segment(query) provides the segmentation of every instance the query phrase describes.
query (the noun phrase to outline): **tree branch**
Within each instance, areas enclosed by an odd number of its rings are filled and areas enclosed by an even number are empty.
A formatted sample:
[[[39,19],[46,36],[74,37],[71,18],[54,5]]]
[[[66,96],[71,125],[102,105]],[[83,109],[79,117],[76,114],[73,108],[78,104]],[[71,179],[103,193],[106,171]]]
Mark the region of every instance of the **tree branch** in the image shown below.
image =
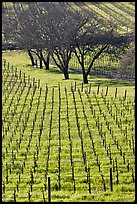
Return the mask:
[[[93,58],[91,62],[87,71],[87,75],[89,75],[91,68],[92,67],[95,60],[100,56],[103,51],[107,48],[108,44],[105,45],[105,46],[101,48],[101,49]]]
[[[55,49],[53,53],[57,56],[57,57],[59,61],[60,65],[58,63],[56,64],[58,64],[57,67],[59,65],[61,67],[63,67],[63,64],[59,55],[61,54],[59,52],[56,48],[56,51]],[[55,64],[57,62],[56,60]],[[55,58],[54,57],[54,59],[55,59]]]
[[[62,72],[63,70],[62,68],[61,65],[58,64],[56,59],[55,58],[53,54],[52,53],[52,57],[55,63],[60,69]]]
[[[77,53],[77,52],[75,47],[73,52],[75,53],[75,54],[80,64],[81,66],[82,64],[82,63],[78,54]],[[78,45],[77,46],[78,48]]]

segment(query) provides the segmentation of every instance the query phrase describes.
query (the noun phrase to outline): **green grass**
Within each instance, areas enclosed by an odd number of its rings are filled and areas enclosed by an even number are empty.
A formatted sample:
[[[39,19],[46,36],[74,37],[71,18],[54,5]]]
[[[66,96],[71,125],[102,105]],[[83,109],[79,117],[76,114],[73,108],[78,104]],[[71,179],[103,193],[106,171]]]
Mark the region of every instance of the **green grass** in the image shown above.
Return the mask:
[[[83,82],[82,74],[74,71],[72,70],[69,71],[70,75],[70,79],[68,80],[64,80],[64,76],[60,69],[55,66],[51,65],[50,68],[50,70],[41,69],[37,68],[31,66],[30,59],[27,53],[23,51],[8,51],[5,52],[4,51],[2,55],[4,59],[5,59],[14,66],[26,73],[26,74],[31,76],[33,78],[40,79],[41,81],[41,85],[44,86],[47,84],[50,86],[56,86],[58,85],[58,81],[61,85],[66,86],[70,86],[75,80],[79,88],[80,85],[81,87],[82,80]],[[115,86],[113,87],[120,86],[134,86],[135,82],[133,81],[124,80],[112,79],[105,78],[99,77],[89,76],[88,78],[90,84],[91,82],[92,86],[97,86],[99,83],[102,87],[111,86]],[[88,88],[88,85],[85,85],[85,87],[87,86]]]
[[[26,73],[26,81],[29,74],[33,78],[40,79],[42,90],[40,96],[40,88],[36,87],[35,94],[33,86],[29,88],[29,84],[26,82],[26,86],[24,87],[23,77],[19,77],[19,71],[17,81],[13,87],[14,80],[17,80],[14,74],[11,82],[11,78],[13,73],[3,68],[3,93],[2,102],[3,106],[2,115],[3,122],[2,155],[2,182],[5,186],[5,192],[1,193],[3,202],[10,202],[14,201],[14,190],[16,190],[16,200],[20,202],[28,202],[28,191],[31,191],[30,183],[31,179],[30,171],[33,171],[34,181],[32,188],[30,202],[43,202],[42,188],[44,190],[45,199],[47,202],[47,186],[45,191],[44,184],[48,185],[44,174],[51,177],[51,200],[57,202],[89,202],[106,201],[111,202],[116,201],[126,202],[135,200],[135,184],[132,177],[132,168],[135,173],[135,165],[134,161],[135,157],[133,150],[135,138],[134,99],[135,94],[133,85],[127,81],[98,78],[93,77],[89,78],[89,84],[84,86],[84,90],[81,92],[81,85],[82,79],[80,74],[74,73],[70,73],[70,80],[64,80],[62,74],[57,69],[51,66],[50,71],[40,70],[29,66],[29,60],[26,54],[22,51],[18,52],[12,51],[3,53],[3,58],[10,62],[14,66]],[[117,159],[119,178],[119,184],[116,184],[116,171],[113,171],[113,192],[110,191],[109,171],[113,164],[111,165],[109,156],[110,152],[116,169],[116,164],[115,160]],[[90,169],[90,174],[91,194],[89,193],[87,179],[87,175],[83,158],[82,147],[82,141],[87,162]],[[59,150],[61,146],[60,159],[60,177],[61,191],[58,190],[58,180],[59,170],[58,166]],[[60,84],[60,98],[61,102],[60,111],[60,135],[61,145],[59,142],[59,94],[58,81]],[[97,163],[97,158],[93,150],[92,141],[89,134],[89,130],[93,137],[94,147],[100,163],[100,173]],[[71,157],[74,164],[74,172],[76,191],[74,194],[74,183],[72,177]],[[104,192],[101,175],[103,173],[106,184],[106,192]],[[75,80],[77,84],[76,92],[71,92],[71,83],[74,89]],[[97,125],[98,120],[100,125],[102,124],[102,137]],[[78,123],[82,132],[82,140],[78,133]],[[68,113],[66,100],[65,87],[66,87],[68,99]],[[34,173],[34,156],[36,159],[37,166]],[[125,153],[125,164],[122,157],[124,156],[119,153],[122,148],[122,154]],[[92,84],[91,93],[86,93],[89,89],[90,83]],[[98,95],[97,93],[98,87],[96,87],[99,82],[101,85]],[[107,84],[109,86],[108,95],[105,96]],[[46,96],[45,87],[46,83],[48,88],[47,97]],[[119,90],[115,99],[115,94],[116,86]],[[41,133],[39,131],[43,120],[43,129]],[[126,100],[124,100],[125,89],[127,92]],[[48,159],[48,148],[50,147],[49,162]],[[128,160],[131,168],[127,170]],[[103,138],[106,142],[106,149],[103,143]],[[118,116],[117,118],[118,122],[116,124],[116,111]],[[19,180],[20,173],[20,182],[17,189],[17,184]],[[78,116],[78,122],[77,124],[76,109]],[[8,182],[5,180],[8,173]],[[22,78],[21,86],[18,85]],[[119,146],[115,142],[115,138],[118,142]],[[109,129],[106,123],[109,122]],[[73,101],[75,96],[76,103]],[[91,105],[94,111],[91,111]],[[44,106],[46,97],[46,105]],[[33,100],[31,105],[32,95]],[[126,126],[127,128],[127,136],[126,133]]]

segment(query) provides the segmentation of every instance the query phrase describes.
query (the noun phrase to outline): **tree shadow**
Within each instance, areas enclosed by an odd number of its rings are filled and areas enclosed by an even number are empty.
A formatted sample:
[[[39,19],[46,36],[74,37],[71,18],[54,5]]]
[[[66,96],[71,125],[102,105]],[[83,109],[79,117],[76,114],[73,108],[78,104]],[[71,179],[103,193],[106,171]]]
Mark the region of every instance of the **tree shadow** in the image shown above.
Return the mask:
[[[90,73],[90,75],[88,77],[88,83],[91,83],[93,87],[94,86],[98,86],[100,83],[100,86],[133,86],[135,85],[135,81],[133,80],[129,80],[115,79],[112,77],[107,76],[103,75],[96,74]],[[35,68],[35,70],[45,70],[45,72],[61,75],[62,77],[63,72],[57,67],[53,65],[52,67],[51,64],[49,70],[47,70],[43,67],[42,69],[31,66],[33,65],[28,64],[27,66],[33,68]],[[78,77],[74,77],[70,78],[72,77],[68,78],[71,80],[78,81],[82,82],[82,78],[79,76],[82,76],[82,70],[80,69],[73,68],[69,68],[69,75],[79,75]],[[63,79],[61,80],[65,80],[67,79]]]
[[[96,85],[100,84],[100,86],[116,86],[114,87],[119,86],[134,86],[135,84],[136,83],[132,80],[133,81],[124,80],[120,79],[122,80],[118,79],[110,79],[106,78],[108,79],[101,77],[100,78],[100,79],[96,77],[92,78],[94,77],[91,78],[91,76],[88,81],[90,81],[88,82],[95,86],[98,86]]]

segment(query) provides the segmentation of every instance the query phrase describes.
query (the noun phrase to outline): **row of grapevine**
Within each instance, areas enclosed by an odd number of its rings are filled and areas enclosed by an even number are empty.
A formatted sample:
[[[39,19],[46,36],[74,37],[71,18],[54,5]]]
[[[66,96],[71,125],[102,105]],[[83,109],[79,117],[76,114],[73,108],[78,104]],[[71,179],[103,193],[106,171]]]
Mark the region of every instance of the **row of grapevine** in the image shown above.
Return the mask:
[[[111,17],[115,22],[119,23],[119,31],[122,32],[127,32],[128,27],[129,28],[132,28],[134,21],[135,13],[134,6],[132,6],[132,8],[130,4],[123,5],[122,2],[110,2],[104,3],[106,2],[101,2],[98,4],[94,4],[87,2],[83,2],[82,4],[78,5],[81,9],[85,9],[89,14],[90,16],[90,13],[90,12],[96,14],[94,15],[99,15],[100,17],[100,18],[104,19],[104,22],[110,20]],[[126,9],[126,5],[128,8],[128,9]],[[129,10],[129,6],[130,8]],[[101,23],[103,23],[102,21]],[[106,26],[105,24],[104,26]]]
[[[127,13],[126,13],[121,9],[120,9],[113,4],[108,2],[107,4],[105,3],[103,3],[97,6],[102,10],[100,11],[102,11],[106,12],[108,15],[115,19],[115,21],[119,22],[120,24],[120,26],[124,26],[124,27],[128,28],[128,24],[130,28],[130,26],[132,26],[133,21],[134,23],[133,19],[134,19],[133,17],[129,15],[127,17]]]
[[[135,13],[134,6],[135,5],[131,4],[135,2],[129,2],[131,3],[127,2],[123,3],[125,2],[116,2],[114,3],[113,1],[113,3],[115,6],[116,7],[122,10],[126,13],[133,17],[135,17]]]

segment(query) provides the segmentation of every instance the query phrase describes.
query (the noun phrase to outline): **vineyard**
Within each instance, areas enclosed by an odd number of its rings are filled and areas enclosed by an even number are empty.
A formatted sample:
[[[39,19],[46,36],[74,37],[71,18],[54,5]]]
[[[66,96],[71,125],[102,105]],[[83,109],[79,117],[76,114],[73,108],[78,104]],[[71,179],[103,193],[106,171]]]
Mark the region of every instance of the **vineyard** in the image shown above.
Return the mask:
[[[92,14],[99,16],[100,20],[97,22],[100,24],[107,28],[107,27],[109,24],[110,20],[116,22],[118,26],[118,32],[123,33],[130,31],[133,27],[135,14],[135,7],[134,2],[79,2],[68,2],[69,6],[73,8],[72,9],[81,11],[85,10],[85,11],[88,15],[92,17]]]
[[[92,16],[92,13],[99,16],[102,21],[98,22],[102,24],[103,20],[104,22],[103,26],[107,27],[107,23],[105,22],[109,22],[110,18],[113,22],[113,20],[117,22],[119,28],[119,32],[126,32],[133,28],[133,27],[135,20],[135,2],[94,2],[69,2],[67,3],[73,10],[77,10],[81,11],[85,10],[86,13],[90,16]],[[8,13],[11,11],[12,11],[13,6],[12,3],[8,2],[3,2],[3,6],[6,12]]]
[[[70,86],[63,86],[59,83],[55,86],[41,85],[41,81],[31,77],[17,68],[11,65],[5,60],[3,60],[2,71],[2,91],[3,95],[2,100],[2,180],[2,198],[3,202],[49,202],[49,190],[52,202],[77,201],[135,201],[135,95],[133,86],[124,90],[120,87],[113,88],[108,86],[102,89],[99,85],[93,88],[91,84],[85,87],[82,82],[78,87],[76,82]],[[117,6],[120,6],[120,2],[116,2]],[[48,182],[50,177],[50,184]]]

